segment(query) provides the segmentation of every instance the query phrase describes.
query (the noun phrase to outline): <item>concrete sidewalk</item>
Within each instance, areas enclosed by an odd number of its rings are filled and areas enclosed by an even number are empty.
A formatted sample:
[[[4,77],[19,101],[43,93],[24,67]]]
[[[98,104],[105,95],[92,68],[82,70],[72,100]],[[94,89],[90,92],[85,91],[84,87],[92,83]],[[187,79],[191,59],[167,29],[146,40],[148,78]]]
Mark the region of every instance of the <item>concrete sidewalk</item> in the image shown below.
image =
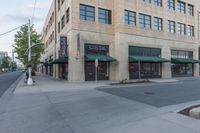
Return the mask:
[[[97,87],[107,86],[107,82],[96,82],[74,83],[68,83],[63,80],[56,80],[52,78],[40,75],[35,78],[36,82],[36,86],[26,86],[24,83],[24,79],[22,79],[13,93],[9,90],[0,100],[0,132],[3,133],[179,133],[200,133],[200,121],[184,116],[178,114],[175,112],[188,105],[200,102],[198,101],[177,105],[169,106],[161,108],[158,108],[131,100],[116,96],[96,90]]]

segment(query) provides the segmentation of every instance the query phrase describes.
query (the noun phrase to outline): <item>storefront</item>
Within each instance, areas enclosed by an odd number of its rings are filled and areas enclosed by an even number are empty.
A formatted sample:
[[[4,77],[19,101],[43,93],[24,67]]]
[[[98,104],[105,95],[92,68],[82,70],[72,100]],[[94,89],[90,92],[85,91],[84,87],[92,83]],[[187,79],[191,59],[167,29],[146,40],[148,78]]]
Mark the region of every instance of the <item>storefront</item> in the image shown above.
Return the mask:
[[[162,74],[162,63],[169,62],[169,60],[162,58],[161,57],[161,49],[157,48],[149,48],[143,47],[129,46],[129,77],[130,79],[134,79],[157,78],[161,78]]]
[[[172,58],[171,60],[172,64],[171,62],[172,77],[182,77],[193,76],[194,74],[194,64],[199,62],[198,60],[194,60],[193,57],[193,52],[191,51],[187,51],[175,50],[171,50],[171,54]]]
[[[103,80],[109,80],[109,68],[110,62],[112,62],[116,60],[110,56],[109,55],[109,46],[107,45],[103,45],[89,44],[85,44],[85,79],[86,81]]]
[[[66,79],[67,81],[68,77],[68,57],[60,57],[60,58],[55,60],[55,61],[52,62],[52,64],[57,64],[59,68],[59,78]]]

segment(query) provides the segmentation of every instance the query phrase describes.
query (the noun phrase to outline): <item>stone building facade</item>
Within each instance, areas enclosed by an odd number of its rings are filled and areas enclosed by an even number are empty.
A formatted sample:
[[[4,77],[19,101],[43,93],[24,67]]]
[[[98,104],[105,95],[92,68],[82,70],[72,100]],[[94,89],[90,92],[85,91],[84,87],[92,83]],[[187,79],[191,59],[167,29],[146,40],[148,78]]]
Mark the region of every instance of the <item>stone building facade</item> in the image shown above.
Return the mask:
[[[108,0],[54,0],[50,8],[43,30],[43,41],[45,45],[45,52],[41,59],[44,63],[43,72],[58,78],[64,78],[71,82],[75,82],[95,80],[128,80],[142,78],[166,78],[192,76],[199,76],[199,46],[200,36],[199,28],[200,24],[199,20],[200,14],[198,9],[200,9],[200,1],[194,0]]]

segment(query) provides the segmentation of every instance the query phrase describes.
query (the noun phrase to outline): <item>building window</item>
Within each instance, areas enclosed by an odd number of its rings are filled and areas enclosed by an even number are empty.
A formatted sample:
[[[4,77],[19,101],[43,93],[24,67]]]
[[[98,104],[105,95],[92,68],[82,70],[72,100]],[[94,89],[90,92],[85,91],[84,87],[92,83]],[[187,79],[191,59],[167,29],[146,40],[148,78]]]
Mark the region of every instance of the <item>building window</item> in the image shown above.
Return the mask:
[[[186,25],[182,23],[178,23],[177,25],[178,29],[177,33],[178,31],[178,34],[182,35],[186,35]]]
[[[190,36],[194,36],[194,26],[189,25],[188,28],[188,35]]]
[[[177,1],[177,11],[181,13],[185,13],[186,9],[185,11],[185,3],[181,1]]]
[[[173,33],[175,33],[175,21],[168,20],[168,32]]]
[[[173,0],[168,0],[168,9],[171,10],[175,10],[175,1]]]
[[[162,0],[154,0],[154,4],[157,6],[163,7],[162,6]]]
[[[172,58],[180,58],[189,59],[193,59],[193,52],[192,51],[188,51],[176,50],[171,50],[171,54]]]
[[[99,8],[98,13],[99,23],[107,24],[111,24],[112,22],[112,16],[111,13],[112,15],[111,11],[112,10],[110,10]]]
[[[141,47],[133,46],[129,46],[129,55],[142,56],[158,57],[161,57],[161,49],[159,48],[153,48]]]
[[[189,4],[188,7],[188,13],[190,16],[194,16],[194,6]]]
[[[125,15],[124,13],[125,17],[125,23],[126,25],[135,26],[136,24],[136,13],[131,11],[125,10]]]
[[[95,8],[92,6],[85,5],[81,4],[80,7],[80,20],[93,21],[95,21]]]
[[[154,30],[158,31],[162,31],[163,29],[162,22],[162,18],[154,17]]]
[[[143,2],[147,3],[151,3],[151,0],[143,0]]]
[[[60,0],[58,0],[58,12],[60,9]]]
[[[62,6],[65,0],[61,0],[61,4]]]
[[[54,21],[54,11],[52,14],[52,24]]]
[[[66,12],[66,23],[68,23],[70,19],[70,8],[68,8]]]
[[[63,29],[65,26],[65,15],[63,15],[63,17],[61,19],[61,28]]]
[[[58,23],[58,32],[59,34],[61,29],[60,22],[58,22]]]
[[[151,27],[151,16],[143,14],[139,14],[139,27],[141,28],[150,29]]]

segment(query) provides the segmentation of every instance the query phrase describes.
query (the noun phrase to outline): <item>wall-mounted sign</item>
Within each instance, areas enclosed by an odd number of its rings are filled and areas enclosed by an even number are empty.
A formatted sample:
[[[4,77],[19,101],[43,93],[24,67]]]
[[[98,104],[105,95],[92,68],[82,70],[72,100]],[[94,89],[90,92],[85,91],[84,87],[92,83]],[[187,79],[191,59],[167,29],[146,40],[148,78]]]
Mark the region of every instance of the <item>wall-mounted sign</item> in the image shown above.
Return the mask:
[[[109,54],[109,46],[108,45],[104,45],[90,44],[85,44],[85,50],[86,54],[105,54],[105,56],[108,52]]]
[[[81,39],[80,33],[78,33],[77,36],[77,56],[80,56],[80,51]]]
[[[60,36],[60,53],[59,54],[61,55],[58,55],[64,57],[68,55],[67,48],[68,46],[67,41],[67,37],[63,36]]]

